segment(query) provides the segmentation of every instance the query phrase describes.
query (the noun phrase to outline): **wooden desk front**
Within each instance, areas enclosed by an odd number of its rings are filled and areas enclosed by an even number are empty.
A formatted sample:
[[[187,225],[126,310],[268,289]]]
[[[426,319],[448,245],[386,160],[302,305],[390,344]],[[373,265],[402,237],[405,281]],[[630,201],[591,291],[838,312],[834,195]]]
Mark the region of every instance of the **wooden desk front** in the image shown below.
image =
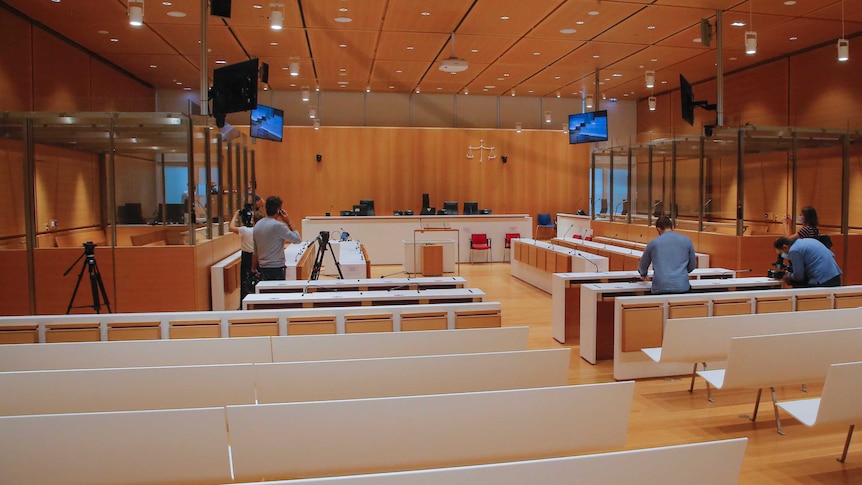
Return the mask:
[[[243,301],[243,310],[286,308],[306,308],[329,307],[404,305],[442,303],[454,303],[483,302],[485,296],[484,292],[476,288],[461,288],[457,289],[440,289],[357,291],[335,292],[291,293],[279,293],[257,294],[248,295]]]
[[[614,300],[618,297],[650,295],[651,281],[636,282],[587,284],[581,286],[580,313],[580,356],[594,365],[599,360],[614,358],[615,323],[614,310]],[[781,288],[781,281],[764,277],[748,278],[707,279],[691,281],[692,289],[690,293],[719,292],[726,292],[738,290],[764,290]],[[661,298],[662,294],[652,296]]]

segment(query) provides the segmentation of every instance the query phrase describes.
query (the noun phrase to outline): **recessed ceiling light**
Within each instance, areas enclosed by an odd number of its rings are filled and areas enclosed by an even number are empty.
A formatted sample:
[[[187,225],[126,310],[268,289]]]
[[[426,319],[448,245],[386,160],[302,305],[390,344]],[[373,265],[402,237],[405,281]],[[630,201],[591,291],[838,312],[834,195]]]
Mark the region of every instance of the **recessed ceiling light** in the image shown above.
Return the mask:
[[[506,79],[502,77],[498,77],[497,80],[499,81],[503,81]]]
[[[426,11],[424,11],[420,13],[422,14],[420,15],[425,16],[430,16],[431,13]]]
[[[352,19],[348,17],[338,17],[334,18],[334,21],[340,23],[347,23],[352,22]]]
[[[729,24],[733,27],[743,27],[747,24],[744,22],[740,21],[736,21]]]
[[[225,60],[216,60],[215,63],[218,64],[225,64],[228,62]]]
[[[343,8],[339,8],[339,12],[347,12],[348,10],[347,8],[341,7]]]
[[[172,4],[172,2],[168,1],[164,1],[163,0],[162,5],[167,6],[171,6]]]
[[[649,30],[654,30],[656,27],[654,25],[650,25],[646,28]]]
[[[294,83],[290,83],[289,86],[292,87],[296,87],[296,84]]]
[[[97,33],[103,35],[107,35],[109,32],[105,30],[100,30],[98,31],[97,32]]]
[[[149,67],[154,69],[157,68],[157,65],[153,64],[152,63]]]
[[[668,81],[667,80],[663,80],[659,82],[662,84],[667,84]]]
[[[561,79],[561,76],[555,76],[554,79],[557,80]]]
[[[785,2],[784,0],[784,5],[788,6],[792,6],[796,4],[797,2],[794,0],[786,0]]]
[[[738,58],[736,57],[730,57],[729,60],[734,61],[738,60]]]
[[[597,59],[601,57],[598,55],[595,55],[591,56],[595,59]]]
[[[658,60],[657,58],[654,58],[650,59],[650,62],[657,62]]]
[[[616,77],[622,77],[622,74],[618,73],[615,73],[611,76]]]
[[[509,16],[501,16],[501,18],[500,16],[501,20],[509,20]]]
[[[347,81],[338,81],[337,84],[342,85],[346,85],[350,83]]]
[[[113,42],[119,42],[119,39],[115,38],[111,38],[110,41]]]
[[[532,90],[528,90],[529,95],[530,94],[534,93],[534,91]]]
[[[576,23],[575,21],[576,25],[582,25],[586,22],[582,21],[576,21]]]
[[[61,3],[61,0],[52,0],[53,3]]]
[[[533,52],[534,57],[535,56],[538,56],[542,54],[539,52]]]
[[[486,89],[493,89],[497,87],[494,85],[487,85],[483,87]]]
[[[792,36],[788,39],[791,41],[795,41],[799,39],[795,36]]]
[[[508,77],[511,75],[508,73],[504,73],[503,75],[504,77]]]
[[[412,46],[408,46],[407,45],[406,50],[414,50],[414,47]]]
[[[477,53],[478,51],[478,49],[471,49],[471,53]]]
[[[346,72],[346,68],[340,68],[339,71],[342,72]],[[396,72],[398,72],[397,70]]]
[[[400,69],[397,69],[395,72],[398,74],[402,73],[404,71]]]
[[[179,81],[177,81],[176,84],[178,85],[182,85],[183,83]]]
[[[346,48],[347,46],[347,44],[339,44],[339,47],[342,48]]]
[[[172,17],[181,18],[186,17],[187,14],[183,12],[177,11],[170,11],[166,13],[168,14],[167,15]]]
[[[183,89],[187,91],[189,91],[193,88],[189,87],[184,87]]]
[[[599,13],[598,11],[590,11],[589,10],[588,15],[592,16],[596,16],[600,14]]]
[[[277,46],[278,44],[278,42],[270,42],[270,45],[273,46]]]
[[[439,91],[443,91],[441,90],[444,88],[440,87],[435,88]]]
[[[700,37],[697,37],[692,39],[692,41],[695,43],[702,43],[702,39]]]
[[[394,86],[390,85],[388,88],[390,89],[394,89]]]
[[[564,28],[559,31],[560,33],[565,34],[567,35],[576,33],[577,31],[576,29],[572,28]]]
[[[263,6],[259,4],[255,4],[254,3],[253,8],[258,9],[262,9],[263,7]]]

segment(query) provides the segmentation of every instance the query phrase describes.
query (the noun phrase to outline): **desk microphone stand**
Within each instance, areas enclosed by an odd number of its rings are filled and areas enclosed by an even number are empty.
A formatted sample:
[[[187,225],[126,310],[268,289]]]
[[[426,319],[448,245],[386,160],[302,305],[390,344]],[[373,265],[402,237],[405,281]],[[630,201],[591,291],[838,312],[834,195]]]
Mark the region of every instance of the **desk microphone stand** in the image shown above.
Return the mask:
[[[84,252],[62,275],[66,276],[81,259],[86,257],[81,267],[73,293],[68,304],[66,314],[70,314],[72,308],[93,308],[96,314],[100,313],[101,307],[100,295],[104,302],[108,313],[112,313],[104,285],[95,258],[94,252],[95,244],[91,241],[83,243]],[[72,307],[82,279],[85,268],[88,270],[90,282],[93,304],[84,306]]]
[[[318,249],[312,271],[309,280],[318,280],[327,246],[329,250],[338,272],[339,279],[343,279],[343,276],[340,264],[336,257],[330,242],[329,237],[330,233],[327,231],[321,231],[318,238]]]

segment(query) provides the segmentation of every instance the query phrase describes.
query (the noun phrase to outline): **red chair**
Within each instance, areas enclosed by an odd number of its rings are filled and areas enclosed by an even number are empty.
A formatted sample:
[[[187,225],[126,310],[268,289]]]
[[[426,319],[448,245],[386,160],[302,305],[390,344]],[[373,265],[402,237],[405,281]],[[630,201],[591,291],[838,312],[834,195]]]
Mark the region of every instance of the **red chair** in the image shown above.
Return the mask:
[[[509,257],[511,245],[511,240],[516,239],[521,237],[519,233],[505,233],[505,241],[504,245],[505,249],[504,255],[504,259]]]
[[[488,255],[487,262],[491,262],[490,251],[492,246],[491,243],[491,239],[486,236],[488,235],[483,233],[481,234],[472,234],[470,242],[470,259],[471,265],[473,262],[473,251],[488,251]]]

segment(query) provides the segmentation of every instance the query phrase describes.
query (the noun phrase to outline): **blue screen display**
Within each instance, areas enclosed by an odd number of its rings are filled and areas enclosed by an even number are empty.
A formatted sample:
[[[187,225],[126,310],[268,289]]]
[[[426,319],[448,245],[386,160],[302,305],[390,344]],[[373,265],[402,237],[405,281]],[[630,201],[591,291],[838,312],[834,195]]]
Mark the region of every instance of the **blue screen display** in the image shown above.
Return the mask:
[[[250,124],[250,134],[252,137],[271,140],[281,142],[283,135],[283,110],[259,104],[251,111]]]
[[[568,124],[570,144],[595,142],[608,140],[607,110],[591,112],[569,115],[569,124]]]

